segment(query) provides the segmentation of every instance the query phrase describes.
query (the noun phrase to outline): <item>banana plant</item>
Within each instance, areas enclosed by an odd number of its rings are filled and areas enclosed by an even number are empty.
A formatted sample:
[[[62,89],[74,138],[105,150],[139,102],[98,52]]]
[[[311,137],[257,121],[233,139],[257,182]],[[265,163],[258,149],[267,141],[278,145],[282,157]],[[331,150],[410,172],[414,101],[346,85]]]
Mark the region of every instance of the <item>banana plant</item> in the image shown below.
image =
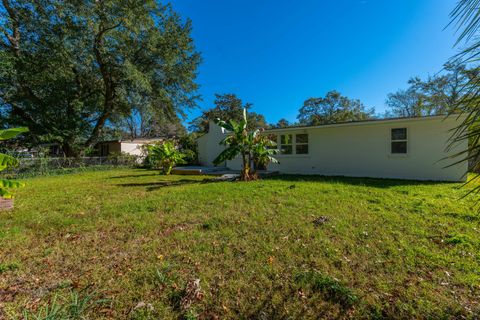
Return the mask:
[[[277,144],[267,135],[263,134],[263,130],[259,130],[253,138],[253,142],[254,142],[252,151],[253,155],[253,161],[255,170],[266,169],[269,163],[279,163],[277,159],[273,156],[278,153],[278,149],[275,148]]]
[[[183,164],[187,162],[184,160],[185,154],[181,153],[177,148],[173,141],[166,141],[160,144],[150,145],[147,148],[148,156],[153,165],[162,169],[162,170],[165,175],[169,175],[174,166],[178,164]]]
[[[18,188],[24,186],[24,183],[16,181],[8,180],[4,179],[0,179],[0,197],[5,198],[12,198],[13,196],[9,190],[11,189]],[[20,128],[15,128],[0,130],[0,141],[1,141],[13,138],[22,133],[28,132],[28,128],[22,127]],[[18,166],[19,160],[9,155],[4,154],[0,153],[0,171],[13,167]]]
[[[271,156],[275,152],[272,150],[268,150],[266,139],[269,138],[260,134],[264,131],[259,129],[249,132],[247,130],[247,119],[246,109],[243,110],[243,119],[238,123],[233,120],[226,121],[216,118],[215,123],[229,132],[229,134],[219,143],[226,146],[226,147],[213,161],[216,166],[228,160],[231,160],[240,155],[242,160],[242,168],[240,176],[240,180],[245,181],[253,180],[257,179],[255,167],[252,168],[252,161],[254,161],[255,157],[259,157],[264,161],[265,165],[269,162],[279,162]]]

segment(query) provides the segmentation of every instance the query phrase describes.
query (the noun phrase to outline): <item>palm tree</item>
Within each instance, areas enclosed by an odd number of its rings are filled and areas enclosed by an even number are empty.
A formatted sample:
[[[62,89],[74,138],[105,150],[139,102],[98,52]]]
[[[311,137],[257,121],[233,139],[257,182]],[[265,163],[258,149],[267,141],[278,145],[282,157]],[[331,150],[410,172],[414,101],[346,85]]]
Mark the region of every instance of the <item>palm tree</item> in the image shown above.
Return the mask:
[[[215,123],[225,129],[229,132],[228,136],[219,143],[226,146],[226,149],[220,153],[214,161],[216,165],[235,158],[240,154],[242,161],[242,168],[240,178],[243,181],[255,180],[257,177],[255,166],[252,166],[254,159],[261,159],[265,165],[269,162],[279,163],[276,159],[271,156],[275,153],[275,150],[267,148],[271,143],[266,142],[267,138],[261,135],[263,130],[258,129],[250,132],[247,129],[247,119],[246,108],[243,111],[243,119],[238,123],[233,120],[224,121],[219,119],[215,119]]]
[[[462,122],[456,129],[452,138],[452,144],[465,140],[469,140],[469,146],[467,150],[464,150],[454,156],[461,158],[456,163],[464,161],[473,161],[475,166],[478,167],[480,156],[480,68],[474,66],[468,76],[468,81],[463,90],[463,96],[454,107],[450,116],[457,116],[452,113],[467,115]],[[451,24],[455,25],[459,34],[456,44],[456,46],[464,42],[467,44],[465,49],[451,59],[454,63],[471,64],[478,64],[480,56],[480,2],[477,0],[460,0],[454,9],[451,13]]]

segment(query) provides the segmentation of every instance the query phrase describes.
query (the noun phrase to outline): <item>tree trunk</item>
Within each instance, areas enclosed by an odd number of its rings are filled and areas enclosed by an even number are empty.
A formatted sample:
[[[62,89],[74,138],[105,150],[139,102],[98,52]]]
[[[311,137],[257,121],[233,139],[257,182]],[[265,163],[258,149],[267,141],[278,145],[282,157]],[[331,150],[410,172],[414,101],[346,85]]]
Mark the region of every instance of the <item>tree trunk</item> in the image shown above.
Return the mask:
[[[243,164],[241,174],[240,176],[240,180],[245,181],[255,180],[256,179],[256,175],[254,173],[252,176],[251,171],[251,155],[248,155],[244,153],[242,153],[242,160]]]
[[[72,157],[77,158],[81,155],[80,154],[78,151],[78,149],[74,148],[73,144],[69,142],[64,142],[62,145],[62,149],[64,153],[65,157]]]

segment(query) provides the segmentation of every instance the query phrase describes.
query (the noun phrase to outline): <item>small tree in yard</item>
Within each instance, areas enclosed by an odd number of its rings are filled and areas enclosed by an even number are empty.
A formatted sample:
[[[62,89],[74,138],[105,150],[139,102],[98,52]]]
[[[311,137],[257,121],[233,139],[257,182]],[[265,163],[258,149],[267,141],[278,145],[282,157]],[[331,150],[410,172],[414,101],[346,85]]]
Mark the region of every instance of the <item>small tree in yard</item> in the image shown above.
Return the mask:
[[[1,179],[0,182],[0,195],[1,199],[0,203],[4,204],[5,199],[12,199],[13,197],[9,190],[10,189],[22,187],[24,184],[20,182],[11,180]],[[8,155],[0,153],[0,171],[13,167],[17,166],[19,163],[18,159]],[[13,138],[20,134],[28,131],[28,128],[14,128],[10,129],[0,130],[0,141],[1,141]],[[9,208],[12,208],[13,202],[10,201]]]
[[[147,148],[147,154],[146,161],[149,166],[162,169],[162,171],[165,175],[169,175],[174,166],[178,164],[182,164],[186,163],[184,160],[185,155],[179,151],[173,141],[166,141],[160,144],[148,145]]]
[[[226,161],[231,160],[240,155],[242,160],[242,168],[240,178],[243,181],[248,181],[257,179],[256,168],[251,166],[256,159],[266,166],[270,162],[278,163],[278,161],[271,156],[276,153],[276,150],[267,147],[275,144],[267,137],[261,134],[263,130],[258,129],[250,132],[247,129],[247,119],[246,109],[243,110],[243,119],[238,123],[233,120],[229,120],[228,122],[218,119],[214,122],[231,133],[219,143],[228,147],[220,153],[214,161],[216,165]]]

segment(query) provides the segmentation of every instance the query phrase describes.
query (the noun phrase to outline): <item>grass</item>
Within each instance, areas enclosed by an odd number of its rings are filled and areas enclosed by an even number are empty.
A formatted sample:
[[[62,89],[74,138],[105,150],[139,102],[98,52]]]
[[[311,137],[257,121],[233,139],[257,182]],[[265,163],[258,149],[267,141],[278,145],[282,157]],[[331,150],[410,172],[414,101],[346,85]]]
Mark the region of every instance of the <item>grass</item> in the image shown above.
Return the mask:
[[[28,179],[26,188],[18,190],[14,212],[0,212],[0,319],[156,319],[237,318],[252,319],[297,318],[474,318],[480,313],[480,217],[471,207],[472,198],[461,198],[471,186],[459,189],[460,184],[370,179],[280,176],[250,183],[226,182],[204,183],[205,176],[161,176],[153,171],[121,169]]]

